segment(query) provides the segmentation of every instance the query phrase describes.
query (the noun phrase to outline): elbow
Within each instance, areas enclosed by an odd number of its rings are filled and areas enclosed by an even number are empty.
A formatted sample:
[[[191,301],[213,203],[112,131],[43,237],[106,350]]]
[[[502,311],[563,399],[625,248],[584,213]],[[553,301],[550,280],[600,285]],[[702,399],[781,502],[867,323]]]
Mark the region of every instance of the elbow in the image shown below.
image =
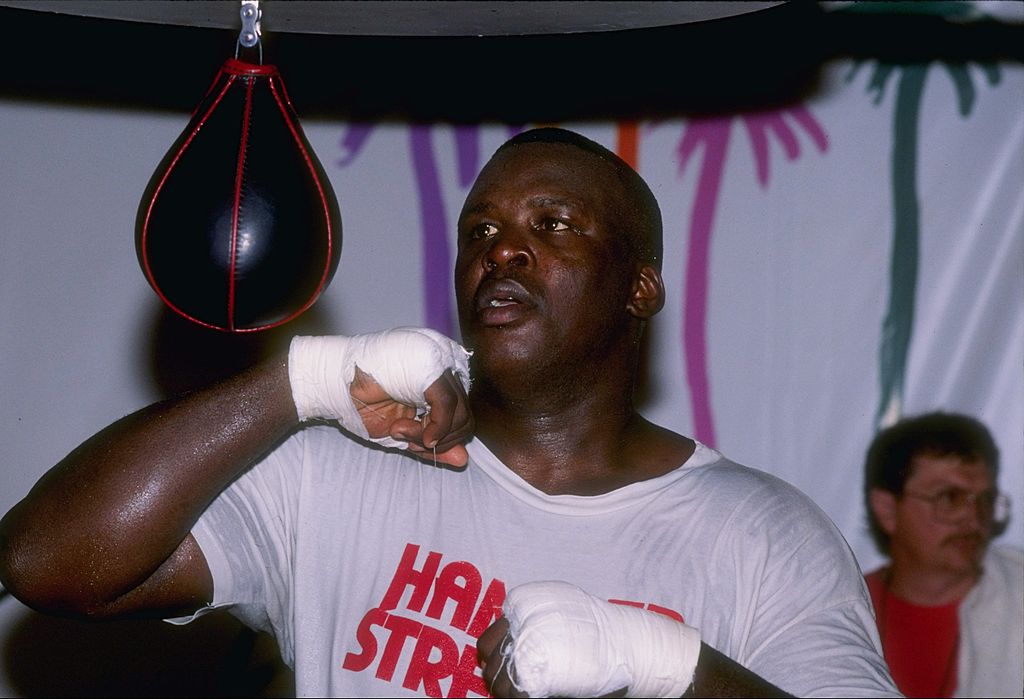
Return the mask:
[[[89,601],[82,595],[75,594],[64,586],[50,584],[49,580],[41,580],[35,576],[25,574],[18,570],[11,570],[5,562],[0,567],[0,584],[13,597],[26,606],[43,614],[86,620],[103,618],[103,606]]]
[[[0,525],[0,585],[16,599],[33,610],[46,614],[83,619],[101,618],[104,606],[90,598],[88,587],[83,581],[75,579],[66,568],[48,557],[41,557],[27,552],[28,547],[18,545]]]
[[[18,549],[4,532],[0,531],[0,585],[11,595],[27,606],[37,610],[40,606],[37,601],[40,597],[39,591],[38,576],[34,575],[18,554]]]
[[[23,581],[24,577],[16,547],[4,526],[5,521],[0,521],[0,585],[8,593],[17,599],[24,602],[25,595]]]

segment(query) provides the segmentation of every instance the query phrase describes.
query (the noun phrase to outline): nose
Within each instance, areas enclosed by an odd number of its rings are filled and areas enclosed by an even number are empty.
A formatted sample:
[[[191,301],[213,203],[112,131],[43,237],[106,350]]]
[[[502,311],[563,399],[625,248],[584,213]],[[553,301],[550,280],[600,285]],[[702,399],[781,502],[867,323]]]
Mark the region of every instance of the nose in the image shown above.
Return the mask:
[[[506,229],[492,236],[490,245],[482,259],[486,271],[494,271],[500,267],[513,266],[529,266],[534,261],[534,255],[525,236],[513,230]]]
[[[987,528],[991,525],[991,517],[987,509],[980,500],[976,499],[969,502],[963,509],[960,516],[961,521],[965,523],[973,531],[981,531]]]
[[[957,521],[965,524],[973,531],[983,531],[993,525],[993,508],[991,500],[983,493],[972,493],[967,495],[957,509]]]

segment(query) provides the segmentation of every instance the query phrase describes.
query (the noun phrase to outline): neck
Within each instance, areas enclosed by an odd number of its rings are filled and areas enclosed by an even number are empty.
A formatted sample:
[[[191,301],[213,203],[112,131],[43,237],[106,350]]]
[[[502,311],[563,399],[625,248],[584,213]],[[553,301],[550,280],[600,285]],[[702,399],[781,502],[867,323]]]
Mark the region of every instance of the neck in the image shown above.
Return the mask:
[[[649,423],[634,410],[633,395],[638,375],[639,333],[631,332],[618,334],[615,340],[590,346],[590,351],[546,361],[541,357],[500,356],[498,360],[479,354],[474,356],[474,383],[469,397],[478,435],[507,467],[538,489],[549,494],[593,495],[608,492],[627,484],[660,475],[682,464],[694,451],[693,441]]]
[[[511,396],[491,390],[486,384],[475,385],[471,400],[477,434],[502,461],[527,481],[546,492],[563,491],[576,481],[587,478],[586,474],[604,470],[614,461],[617,448],[636,416],[631,403],[617,394],[613,401],[605,390],[573,397],[573,391],[562,390],[541,394]]]
[[[479,433],[488,433],[492,439],[507,435],[528,450],[555,442],[568,445],[598,436],[603,432],[614,433],[624,428],[634,416],[633,395],[637,379],[638,359],[635,353],[618,347],[596,351],[592,354],[556,361],[539,358],[487,361],[481,356],[472,357],[474,378],[469,398]]]
[[[628,391],[607,391],[596,387],[571,401],[549,394],[517,399],[490,392],[485,381],[475,385],[471,397],[477,435],[506,466],[536,488],[548,494],[597,495],[643,480],[661,475],[681,465],[693,453],[694,445],[691,440],[652,424],[635,412]]]

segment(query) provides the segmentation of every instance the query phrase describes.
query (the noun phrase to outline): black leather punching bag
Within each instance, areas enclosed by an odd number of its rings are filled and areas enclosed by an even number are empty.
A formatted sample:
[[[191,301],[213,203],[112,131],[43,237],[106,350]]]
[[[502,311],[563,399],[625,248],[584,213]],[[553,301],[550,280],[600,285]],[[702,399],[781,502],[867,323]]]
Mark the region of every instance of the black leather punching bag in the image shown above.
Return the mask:
[[[170,309],[200,325],[230,332],[256,331],[284,324],[308,309],[331,282],[339,261],[342,236],[338,204],[328,178],[302,130],[278,70],[274,66],[253,64],[232,57],[223,64],[214,82],[187,125],[154,172],[139,207],[136,224],[136,250],[140,264],[151,286]]]

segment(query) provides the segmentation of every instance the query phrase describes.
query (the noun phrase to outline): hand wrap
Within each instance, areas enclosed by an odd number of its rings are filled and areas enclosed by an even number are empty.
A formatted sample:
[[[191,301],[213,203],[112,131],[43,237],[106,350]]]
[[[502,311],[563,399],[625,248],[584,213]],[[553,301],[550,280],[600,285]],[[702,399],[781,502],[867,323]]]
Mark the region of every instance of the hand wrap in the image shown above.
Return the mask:
[[[568,582],[546,581],[521,585],[508,591],[503,610],[508,621],[511,641],[502,651],[503,659],[513,663],[510,674],[515,687],[533,697],[593,697],[628,687],[628,697],[679,697],[689,688],[697,664],[701,643],[699,631],[664,615],[639,608],[613,604],[595,597]]]
[[[418,414],[429,410],[424,395],[425,390],[449,368],[468,392],[470,382],[468,362],[469,352],[456,342],[431,329],[404,327],[381,332],[351,336],[297,336],[291,341],[288,359],[289,378],[293,399],[300,419],[318,418],[335,419],[350,432],[388,447],[406,447],[405,443],[389,437],[370,438],[349,391],[357,367],[370,376],[395,400],[417,408]]]

